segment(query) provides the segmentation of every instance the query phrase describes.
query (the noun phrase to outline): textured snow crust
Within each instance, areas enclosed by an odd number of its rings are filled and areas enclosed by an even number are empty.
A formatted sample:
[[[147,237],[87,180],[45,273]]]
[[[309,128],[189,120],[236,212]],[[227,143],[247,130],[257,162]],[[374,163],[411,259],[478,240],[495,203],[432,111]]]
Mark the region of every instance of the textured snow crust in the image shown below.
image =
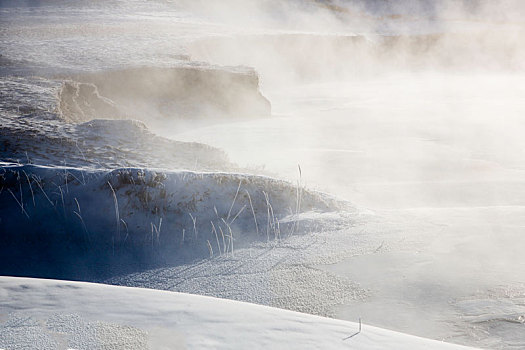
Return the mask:
[[[372,349],[468,349],[464,347],[416,337],[381,329],[364,324],[359,334],[359,324],[244,303],[193,295],[142,289],[108,286],[76,282],[0,277],[1,302],[0,346],[10,349],[75,348],[86,349],[120,349],[125,348],[144,349],[151,348],[190,349],[214,348],[219,349],[261,349],[278,346],[285,346],[292,349],[343,349],[347,348]]]

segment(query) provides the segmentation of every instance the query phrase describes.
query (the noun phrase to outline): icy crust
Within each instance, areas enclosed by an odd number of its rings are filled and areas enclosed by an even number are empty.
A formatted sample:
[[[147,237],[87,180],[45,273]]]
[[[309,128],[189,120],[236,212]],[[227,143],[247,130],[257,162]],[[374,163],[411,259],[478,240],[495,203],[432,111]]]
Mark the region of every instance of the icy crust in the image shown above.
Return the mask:
[[[119,287],[85,283],[22,278],[0,277],[0,295],[4,296],[0,301],[0,308],[3,319],[0,323],[0,347],[12,349],[65,349],[69,348],[90,349],[168,349],[272,349],[285,347],[291,349],[469,349],[465,347],[390,331],[363,324],[360,333],[358,324],[262,306],[201,296],[144,289]]]
[[[158,167],[161,163],[164,168],[200,170],[228,170],[234,168],[223,151],[200,143],[172,141],[155,135],[142,122],[131,120],[98,119],[78,124],[66,123],[59,117],[58,96],[62,88],[62,82],[36,77],[9,77],[0,81],[0,90],[2,94],[0,101],[0,160],[5,161],[40,164],[98,168],[137,167]],[[95,109],[95,104],[84,104],[84,111]],[[113,119],[119,115],[111,115]]]
[[[27,314],[11,313],[3,324],[0,324],[0,347],[10,349],[118,349],[148,350],[148,333],[135,327],[98,321],[92,322],[86,320],[77,314],[63,313],[54,313],[45,319],[28,316]]]
[[[166,168],[200,170],[227,170],[235,168],[223,151],[201,143],[175,141],[160,137],[150,132],[142,122],[131,120],[94,120],[80,124],[67,124],[55,119],[53,113],[48,113],[50,119],[43,119],[41,113],[22,116],[0,112],[0,160],[8,162],[83,167],[106,169],[122,167],[157,167],[161,165]]]
[[[14,1],[14,7],[25,5],[18,8],[0,8],[3,20],[0,35],[0,45],[2,53],[6,58],[15,59],[23,58],[34,65],[44,65],[51,68],[90,69],[104,69],[132,64],[168,64],[180,61],[182,36],[189,31],[197,35],[210,27],[199,23],[188,23],[185,19],[186,14],[171,6],[163,6],[162,2],[147,3],[117,1],[91,2],[79,1],[69,2],[65,7],[62,1],[47,2],[38,6],[40,2],[24,1]],[[158,15],[159,6],[167,10]],[[144,5],[150,8],[140,8]]]
[[[75,278],[95,278],[99,272],[95,265],[107,261],[109,275],[113,272],[110,260],[135,264],[134,269],[149,261],[160,262],[185,261],[210,257],[235,254],[235,250],[256,241],[278,240],[313,229],[313,221],[317,230],[322,222],[311,220],[312,215],[306,215],[303,226],[301,212],[329,212],[343,209],[348,205],[323,194],[306,190],[286,182],[265,177],[230,173],[201,173],[185,171],[166,171],[132,168],[108,171],[26,165],[6,165],[0,168],[0,234],[5,255],[26,255],[43,262],[42,266],[32,266],[30,261],[20,264],[24,259],[12,257],[2,264],[2,274],[29,274]],[[69,265],[73,260],[86,265],[86,271],[80,266]]]
[[[38,77],[7,76],[0,79],[0,116],[2,119],[0,126],[4,126],[12,118],[16,115],[26,117],[37,116],[42,119],[57,119],[56,113],[57,97],[61,84],[60,82]],[[16,120],[14,120],[10,123],[15,124]],[[9,74],[14,74],[11,70]]]
[[[473,295],[461,299],[454,302],[454,306],[462,314],[462,322],[468,323],[468,332],[479,341],[477,343],[486,348],[497,349],[513,348],[520,349],[525,347],[525,340],[523,337],[523,328],[525,324],[525,286],[522,282],[517,284],[500,286],[496,288],[486,291],[479,291]]]

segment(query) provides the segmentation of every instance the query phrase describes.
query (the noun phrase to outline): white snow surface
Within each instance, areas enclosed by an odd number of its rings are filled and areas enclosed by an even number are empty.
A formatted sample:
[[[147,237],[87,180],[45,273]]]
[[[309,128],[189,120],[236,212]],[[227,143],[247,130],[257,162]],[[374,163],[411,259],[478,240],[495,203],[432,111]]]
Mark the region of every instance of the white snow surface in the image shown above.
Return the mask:
[[[16,240],[0,248],[23,256],[21,260],[4,258],[0,267],[28,262],[38,266],[71,249],[67,240],[96,234],[108,238],[106,246],[94,247],[111,256],[115,237],[157,249],[168,239],[199,260],[116,276],[102,282],[169,290],[165,292],[68,282],[0,278],[0,348],[87,348],[248,348],[425,348],[454,346],[372,328],[369,324],[432,338],[491,348],[523,348],[525,277],[522,251],[525,203],[523,121],[523,56],[519,8],[509,8],[513,0],[498,2],[498,10],[483,16],[446,16],[437,21],[416,6],[398,17],[396,6],[381,9],[384,0],[369,1],[362,12],[344,12],[344,7],[361,1],[239,1],[220,2],[200,1],[70,1],[63,7],[60,1],[0,0],[0,158],[11,179],[0,191],[0,236],[6,231]],[[63,122],[59,95],[71,74],[104,74],[110,70],[134,69],[143,67],[200,69],[206,67],[235,73],[258,72],[262,90],[272,103],[273,118],[207,126],[189,123],[190,132],[157,117],[180,117],[175,111],[202,107],[164,99],[164,89],[141,110],[127,104],[144,123],[120,119],[112,100],[87,83],[87,98],[73,98],[85,118],[68,118],[81,124]],[[302,165],[302,184],[351,200],[357,205],[390,211],[388,221],[359,209],[343,213],[333,205],[320,211],[296,212],[297,164]],[[65,233],[62,243],[43,247],[40,240],[26,240],[52,254],[21,254],[16,242],[31,233]],[[268,241],[269,206],[261,189],[268,194],[279,221],[285,226],[301,221],[302,234]],[[357,324],[215,299],[171,293],[189,292],[351,320],[364,317],[363,333],[343,341],[356,332]],[[240,213],[233,228],[234,255],[210,228],[212,219],[226,231],[229,212]],[[241,173],[250,165],[264,167],[289,183]],[[254,194],[255,213],[250,213],[250,199],[236,197],[239,188]],[[81,264],[54,264],[80,272]],[[311,205],[320,206],[319,196],[312,194]],[[430,4],[430,0],[396,2]],[[266,229],[255,227],[253,215]],[[189,233],[199,245],[187,243]],[[430,74],[416,74],[430,67]]]
[[[326,318],[246,303],[201,296],[136,288],[110,286],[78,282],[6,277],[0,277],[0,318],[0,347],[8,349],[42,349],[46,348],[109,349],[125,348],[142,349],[250,349],[286,348],[291,349],[443,349],[468,349],[465,347],[411,336],[362,324],[361,333],[357,323]]]

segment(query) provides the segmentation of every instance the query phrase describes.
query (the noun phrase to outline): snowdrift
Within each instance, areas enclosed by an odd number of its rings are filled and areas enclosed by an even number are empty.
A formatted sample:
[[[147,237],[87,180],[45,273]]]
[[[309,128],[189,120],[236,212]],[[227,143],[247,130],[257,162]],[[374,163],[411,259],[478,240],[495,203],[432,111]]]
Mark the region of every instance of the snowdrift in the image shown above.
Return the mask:
[[[0,237],[3,256],[8,257],[1,265],[1,274],[55,277],[80,279],[104,277],[115,273],[143,268],[155,263],[173,263],[224,255],[234,255],[236,249],[256,241],[269,242],[310,230],[311,224],[320,225],[319,220],[311,220],[311,214],[306,215],[303,222],[301,213],[330,212],[344,209],[348,205],[321,193],[306,190],[300,186],[266,177],[229,173],[204,173],[185,171],[169,171],[135,168],[122,168],[109,171],[72,168],[6,164],[0,168]]]
[[[0,315],[5,316],[5,321],[0,322],[0,348],[61,349],[73,348],[182,349],[273,349],[277,348],[302,349],[451,349],[467,349],[469,348],[403,334],[374,327],[363,324],[360,333],[359,324],[246,303],[193,295],[144,289],[74,282],[20,278],[0,277],[0,295],[4,296],[0,302]]]

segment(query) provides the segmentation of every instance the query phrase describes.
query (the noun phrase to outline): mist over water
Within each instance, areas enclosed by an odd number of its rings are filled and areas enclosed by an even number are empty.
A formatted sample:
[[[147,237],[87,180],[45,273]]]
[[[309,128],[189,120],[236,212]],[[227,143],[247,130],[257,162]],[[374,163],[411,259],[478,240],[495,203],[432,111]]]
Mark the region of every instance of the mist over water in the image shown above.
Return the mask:
[[[415,226],[407,225],[402,236],[394,239],[413,241],[400,250],[380,249],[374,254],[354,258],[327,268],[371,288],[373,296],[369,300],[345,306],[338,315],[352,320],[362,317],[372,324],[435,338],[493,348],[523,347],[522,325],[525,268],[522,258],[525,201],[523,121],[525,95],[521,40],[523,28],[519,23],[521,4],[464,3],[460,6],[434,6],[417,2],[423,7],[383,6],[386,2],[368,2],[357,10],[372,16],[355,21],[355,32],[351,33],[352,19],[335,18],[319,32],[229,36],[198,41],[189,47],[195,58],[223,64],[241,64],[253,66],[260,74],[263,94],[272,102],[273,118],[212,126],[171,135],[177,139],[205,141],[227,151],[233,161],[244,166],[264,166],[264,170],[293,181],[298,178],[297,164],[302,168],[301,177],[308,186],[328,192],[384,215],[422,223]]]
[[[42,2],[4,3],[0,10],[8,24],[2,36],[2,72],[18,70],[26,76],[38,75],[51,80],[65,78],[67,83],[51,94],[60,96],[60,114],[67,123],[85,122],[102,117],[109,119],[140,119],[154,134],[178,141],[197,142],[222,149],[233,164],[227,168],[285,179],[351,202],[361,210],[370,210],[386,221],[382,230],[395,232],[369,252],[318,268],[350,279],[371,293],[369,298],[352,301],[337,308],[336,316],[422,336],[470,345],[494,348],[524,348],[525,263],[521,254],[525,243],[525,93],[523,4],[519,1],[303,1],[230,1],[178,1],[87,3],[79,1],[62,8]],[[13,109],[24,97],[28,84],[20,83],[12,94],[5,94],[4,107]],[[218,151],[195,160],[195,170],[224,170],[213,162]],[[160,145],[154,161],[170,165],[162,158],[178,151]],[[81,13],[78,20],[70,13]],[[193,158],[180,163],[185,167]],[[45,22],[33,21],[33,15]]]

